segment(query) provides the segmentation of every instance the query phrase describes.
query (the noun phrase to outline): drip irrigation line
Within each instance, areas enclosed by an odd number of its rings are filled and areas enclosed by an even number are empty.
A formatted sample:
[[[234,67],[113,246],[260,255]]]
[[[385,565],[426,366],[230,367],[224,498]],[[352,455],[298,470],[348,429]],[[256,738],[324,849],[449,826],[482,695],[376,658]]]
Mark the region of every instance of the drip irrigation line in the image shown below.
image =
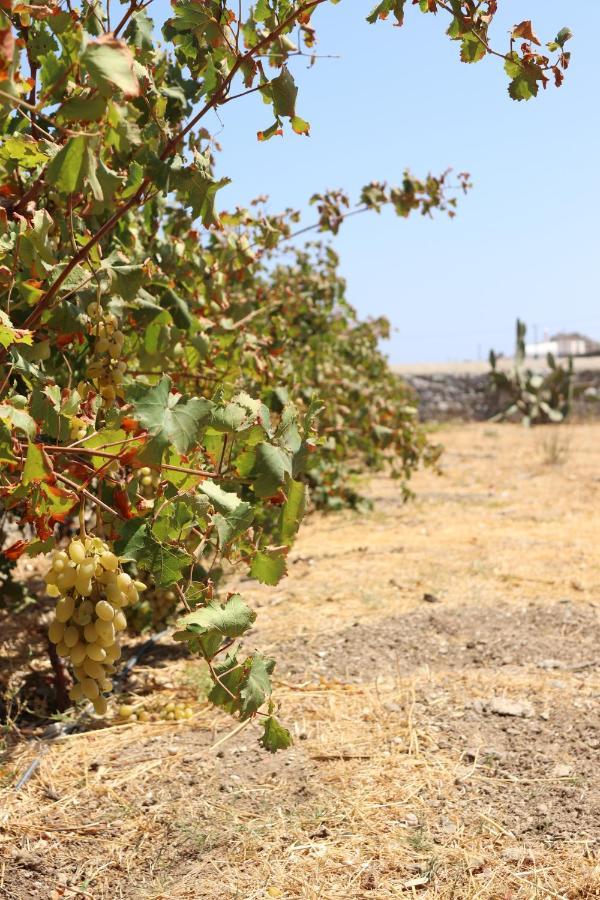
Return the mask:
[[[134,667],[138,664],[141,658],[145,655],[164,637],[169,633],[170,629],[165,629],[151,637],[141,645],[127,660],[114,680],[115,686],[120,687]],[[54,722],[45,729],[41,736],[41,740],[49,742],[59,737],[75,732],[81,724],[82,720],[92,712],[93,704],[89,701],[75,719],[68,722]],[[48,743],[44,743],[39,754],[31,763],[14,786],[14,791],[17,792],[25,786],[38,769],[46,752],[49,748]]]
[[[48,747],[44,746],[38,757],[33,761],[17,782],[13,790],[17,792],[28,782],[40,765],[43,757],[47,751]]]

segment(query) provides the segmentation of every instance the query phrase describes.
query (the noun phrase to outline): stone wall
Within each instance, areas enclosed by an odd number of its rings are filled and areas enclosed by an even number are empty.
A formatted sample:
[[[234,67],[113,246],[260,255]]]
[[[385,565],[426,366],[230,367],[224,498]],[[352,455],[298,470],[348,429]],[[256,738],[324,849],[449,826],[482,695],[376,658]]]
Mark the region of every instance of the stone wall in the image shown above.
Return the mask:
[[[486,421],[499,411],[497,402],[489,389],[489,378],[487,374],[440,373],[412,375],[403,373],[402,377],[415,390],[419,403],[419,414],[422,421]],[[580,418],[600,418],[600,370],[582,370],[576,372],[576,383],[584,389],[581,397],[576,401],[572,416]]]

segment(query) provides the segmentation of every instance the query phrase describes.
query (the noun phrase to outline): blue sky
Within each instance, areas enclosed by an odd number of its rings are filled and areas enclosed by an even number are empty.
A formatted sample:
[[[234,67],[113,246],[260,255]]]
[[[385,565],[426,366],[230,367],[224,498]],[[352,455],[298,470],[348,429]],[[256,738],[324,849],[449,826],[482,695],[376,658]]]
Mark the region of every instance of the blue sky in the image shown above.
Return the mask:
[[[373,179],[398,182],[407,166],[417,175],[450,167],[471,172],[475,188],[461,203],[456,220],[396,219],[392,213],[359,216],[346,222],[335,242],[351,300],[363,316],[387,314],[395,328],[392,340],[384,347],[392,362],[471,359],[486,355],[491,346],[506,352],[512,348],[515,317],[520,316],[542,335],[543,330],[578,329],[600,339],[600,261],[596,220],[600,191],[598,169],[600,159],[599,88],[596,41],[600,28],[600,0],[501,0],[492,43],[504,50],[511,25],[530,17],[542,41],[550,40],[566,24],[573,30],[571,67],[561,90],[551,88],[527,104],[510,101],[500,60],[487,59],[472,67],[458,62],[458,46],[445,36],[446,15],[426,16],[409,7],[405,27],[395,29],[389,20],[370,27],[363,19],[371,7],[369,0],[344,0],[338,5],[325,5],[312,18],[318,34],[317,53],[337,57],[320,59],[312,69],[300,58],[291,65],[300,89],[297,112],[312,123],[310,139],[289,133],[265,144],[256,142],[256,131],[270,124],[269,108],[255,95],[227,105],[207,123],[223,146],[218,172],[234,180],[220,195],[223,207],[243,204],[259,194],[269,193],[271,211],[293,206],[304,209],[311,193],[341,186],[356,197],[361,185]],[[307,210],[306,225],[314,214]]]

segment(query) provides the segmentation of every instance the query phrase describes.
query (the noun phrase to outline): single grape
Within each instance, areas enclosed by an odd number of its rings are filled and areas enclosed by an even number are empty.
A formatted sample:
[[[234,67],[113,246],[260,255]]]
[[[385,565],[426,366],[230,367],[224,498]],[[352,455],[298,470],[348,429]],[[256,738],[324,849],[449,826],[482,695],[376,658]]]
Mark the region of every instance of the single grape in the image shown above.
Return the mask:
[[[76,563],[81,563],[85,559],[86,555],[84,544],[80,541],[74,539],[69,546],[69,555],[72,561]]]
[[[82,686],[79,683],[72,686],[69,692],[69,698],[74,702],[81,701],[84,697]]]
[[[86,659],[87,653],[86,644],[82,643],[79,643],[72,647],[70,653],[70,657],[71,663],[75,666],[81,666]]]
[[[81,684],[82,690],[84,695],[87,699],[92,700],[96,699],[99,695],[99,688],[97,682],[93,679],[88,677],[83,680]]]
[[[69,625],[65,630],[63,638],[64,642],[68,648],[73,648],[79,641],[79,632],[78,628],[74,625]]]
[[[93,700],[93,704],[96,714],[102,716],[106,714],[108,705],[107,701],[104,697],[100,696]]]
[[[49,627],[48,634],[49,638],[52,643],[57,644],[61,641],[64,635],[65,627],[63,623],[57,621],[53,621]]]
[[[111,622],[115,614],[114,608],[107,600],[101,600],[96,603],[95,611],[98,618],[106,622]]]
[[[87,645],[87,656],[91,659],[98,662],[103,662],[106,658],[106,650],[98,643],[92,643]]]
[[[104,668],[101,663],[94,660],[88,657],[87,656],[83,663],[83,667],[86,673],[86,675],[99,681],[104,678]]]

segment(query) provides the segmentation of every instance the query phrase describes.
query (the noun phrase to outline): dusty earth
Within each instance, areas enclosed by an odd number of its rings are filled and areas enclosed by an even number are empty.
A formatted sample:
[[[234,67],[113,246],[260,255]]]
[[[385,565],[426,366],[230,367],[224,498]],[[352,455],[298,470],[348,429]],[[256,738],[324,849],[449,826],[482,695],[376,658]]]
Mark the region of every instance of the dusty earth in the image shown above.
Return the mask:
[[[195,717],[184,723],[119,724],[116,718],[97,723],[94,730],[42,744],[9,735],[0,781],[0,898],[178,899],[183,898],[366,898],[600,898],[600,566],[600,424],[528,431],[516,426],[462,426],[439,431],[446,448],[442,476],[422,472],[414,482],[417,500],[403,507],[393,481],[379,477],[366,487],[375,504],[373,512],[312,516],[291,556],[289,577],[274,591],[243,581],[238,586],[259,608],[258,626],[248,642],[278,657],[277,701],[296,738],[294,749],[271,757],[258,749],[253,724],[235,734],[231,722],[205,705],[205,673],[166,643],[147,657],[127,684],[134,701],[151,709],[175,697],[194,703]],[[16,781],[41,751],[41,764],[25,787],[15,792]]]

